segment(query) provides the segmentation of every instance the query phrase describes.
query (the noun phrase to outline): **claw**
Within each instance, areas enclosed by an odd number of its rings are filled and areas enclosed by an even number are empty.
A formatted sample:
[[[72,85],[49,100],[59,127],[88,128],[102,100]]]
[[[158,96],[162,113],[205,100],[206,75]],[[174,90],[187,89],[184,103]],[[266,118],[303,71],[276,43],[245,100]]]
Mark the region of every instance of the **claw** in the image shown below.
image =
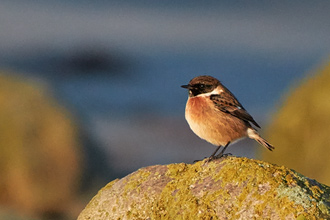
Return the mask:
[[[215,159],[219,159],[223,157],[223,158],[233,155],[231,153],[227,153],[225,154],[221,153],[217,155],[216,154]]]

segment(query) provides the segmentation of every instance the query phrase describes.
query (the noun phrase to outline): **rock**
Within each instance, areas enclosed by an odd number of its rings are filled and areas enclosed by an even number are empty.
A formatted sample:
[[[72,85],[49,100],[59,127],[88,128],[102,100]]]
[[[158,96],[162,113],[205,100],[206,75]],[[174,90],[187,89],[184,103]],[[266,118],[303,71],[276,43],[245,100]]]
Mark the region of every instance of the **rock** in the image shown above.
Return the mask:
[[[78,130],[70,113],[53,98],[46,85],[32,80],[19,78],[8,74],[0,74],[0,178],[0,202],[1,206],[15,210],[17,212],[35,217],[46,217],[49,219],[55,216],[64,216],[71,215],[71,204],[77,199],[79,182],[82,170],[82,154],[78,134]]]
[[[330,185],[330,164],[329,155],[324,152],[329,152],[330,134],[330,103],[329,99],[330,95],[330,60],[328,63],[310,74],[310,77],[306,78],[295,89],[291,91],[279,110],[274,116],[267,132],[266,139],[276,147],[276,151],[270,152],[263,151],[262,154],[264,160],[291,168],[324,184]]]
[[[112,181],[102,189],[98,193],[89,203],[79,216],[77,220],[112,219],[216,219],[330,219],[330,188],[287,168],[274,165],[261,161],[244,158],[231,157],[221,159],[209,162],[201,161],[194,164],[181,164],[158,165],[142,168],[123,178]]]

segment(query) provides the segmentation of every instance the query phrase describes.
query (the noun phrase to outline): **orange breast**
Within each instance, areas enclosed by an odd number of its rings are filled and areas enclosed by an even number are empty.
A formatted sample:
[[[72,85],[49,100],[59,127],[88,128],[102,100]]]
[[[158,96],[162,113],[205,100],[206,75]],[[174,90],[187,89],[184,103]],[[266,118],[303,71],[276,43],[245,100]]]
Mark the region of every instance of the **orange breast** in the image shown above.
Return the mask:
[[[234,116],[228,114],[216,109],[213,102],[209,98],[201,97],[193,97],[188,99],[186,107],[185,117],[190,127],[196,135],[205,140],[217,146],[221,145],[223,146],[240,138],[247,136],[247,131],[248,125],[243,121]]]

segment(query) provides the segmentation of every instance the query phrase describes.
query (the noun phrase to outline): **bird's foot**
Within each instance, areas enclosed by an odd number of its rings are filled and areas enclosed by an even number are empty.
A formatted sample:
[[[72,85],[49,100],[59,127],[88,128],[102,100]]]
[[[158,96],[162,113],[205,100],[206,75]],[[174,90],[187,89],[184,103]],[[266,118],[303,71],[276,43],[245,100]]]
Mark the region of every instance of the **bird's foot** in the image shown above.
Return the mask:
[[[214,156],[216,160],[217,159],[223,158],[233,155],[230,153],[225,153],[227,154],[219,153],[218,155]]]
[[[213,160],[219,159],[216,157],[218,156],[211,155],[213,156],[208,157],[205,161],[207,163]]]
[[[229,153],[224,154],[220,153],[220,154],[214,156],[214,155],[209,156],[211,157],[205,157],[203,160],[204,160],[205,158],[205,163],[207,163],[213,160],[216,160],[221,158],[225,158],[232,155],[233,154]],[[202,161],[202,160],[195,160],[192,162],[195,163]]]
[[[213,160],[217,159],[215,155],[214,157],[213,155],[209,157],[204,157],[204,159],[200,160],[194,160],[193,163],[195,163],[205,160],[205,163],[207,163]]]
[[[207,158],[208,157],[204,157],[204,159],[200,160],[194,160],[193,163],[196,163],[201,161]]]

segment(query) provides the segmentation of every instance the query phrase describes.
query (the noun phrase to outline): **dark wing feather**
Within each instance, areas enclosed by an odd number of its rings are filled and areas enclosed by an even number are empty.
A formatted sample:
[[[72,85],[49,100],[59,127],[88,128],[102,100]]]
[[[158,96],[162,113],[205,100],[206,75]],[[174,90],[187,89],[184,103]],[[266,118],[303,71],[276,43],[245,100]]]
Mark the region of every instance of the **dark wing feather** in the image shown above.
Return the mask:
[[[230,114],[240,119],[245,121],[250,122],[256,126],[256,127],[261,128],[253,118],[244,108],[238,101],[232,93],[230,93],[227,89],[227,91],[220,94],[215,95],[211,95],[210,98],[214,103],[219,110],[226,113]]]

